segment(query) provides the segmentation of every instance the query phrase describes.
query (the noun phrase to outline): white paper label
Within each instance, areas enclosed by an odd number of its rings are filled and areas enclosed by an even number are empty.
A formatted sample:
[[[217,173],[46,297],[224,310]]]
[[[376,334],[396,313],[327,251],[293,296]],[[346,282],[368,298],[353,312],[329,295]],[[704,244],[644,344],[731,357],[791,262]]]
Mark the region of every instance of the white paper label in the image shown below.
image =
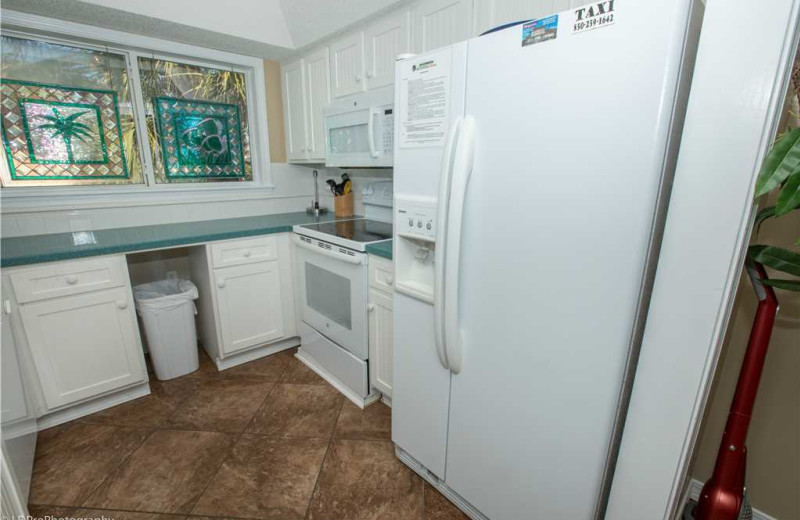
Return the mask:
[[[596,2],[572,9],[573,15],[572,34],[578,34],[592,30],[612,26],[615,22],[615,0],[605,0],[607,1]]]
[[[447,137],[450,94],[451,51],[450,50],[422,58],[410,59],[401,77],[400,86],[400,105],[397,109],[400,120],[399,129],[399,147],[416,147],[441,146]]]

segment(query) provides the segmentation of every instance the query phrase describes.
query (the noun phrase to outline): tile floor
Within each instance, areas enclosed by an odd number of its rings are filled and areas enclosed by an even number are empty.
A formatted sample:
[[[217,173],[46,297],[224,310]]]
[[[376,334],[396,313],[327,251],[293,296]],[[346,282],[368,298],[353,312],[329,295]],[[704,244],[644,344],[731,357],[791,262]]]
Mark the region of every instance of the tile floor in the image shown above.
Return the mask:
[[[39,433],[30,497],[30,514],[35,517],[112,518],[118,520],[201,520],[208,517],[271,520],[466,520],[466,516],[395,458],[390,436],[391,410],[380,402],[361,411],[293,356],[294,349],[220,372],[201,350],[201,368],[191,375],[161,383],[151,374],[151,395]]]

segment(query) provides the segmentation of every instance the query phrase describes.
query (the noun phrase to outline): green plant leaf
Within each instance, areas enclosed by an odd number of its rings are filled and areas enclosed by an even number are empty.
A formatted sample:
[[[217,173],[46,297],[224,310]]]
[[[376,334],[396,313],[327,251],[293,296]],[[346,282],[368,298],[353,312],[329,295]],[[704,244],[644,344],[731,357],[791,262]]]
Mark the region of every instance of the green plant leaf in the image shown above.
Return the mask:
[[[800,292],[800,280],[774,279],[769,279],[767,280],[762,280],[763,284],[771,286],[775,288],[788,290],[792,291],[796,291]]]
[[[759,210],[754,222],[754,226],[757,234],[760,229],[761,224],[767,219],[775,216],[775,206],[770,206]]]
[[[65,118],[66,122],[71,122],[87,113],[92,112],[88,110],[86,110],[86,111],[74,113]]]
[[[800,254],[779,247],[762,245],[753,245],[748,248],[748,253],[752,256],[753,260],[771,268],[794,275],[800,276]]]
[[[771,191],[785,180],[800,167],[800,128],[788,132],[775,142],[774,146],[767,156],[756,183],[756,198],[761,196]]]
[[[775,215],[780,216],[800,207],[800,171],[798,171],[789,176],[784,185],[781,189],[775,209]]]

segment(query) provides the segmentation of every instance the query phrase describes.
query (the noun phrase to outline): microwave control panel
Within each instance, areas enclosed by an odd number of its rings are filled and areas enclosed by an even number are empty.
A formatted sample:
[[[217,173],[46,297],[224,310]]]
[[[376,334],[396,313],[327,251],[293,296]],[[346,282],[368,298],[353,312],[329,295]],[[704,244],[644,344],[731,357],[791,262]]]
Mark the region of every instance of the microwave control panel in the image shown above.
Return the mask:
[[[393,107],[383,108],[383,120],[382,131],[383,139],[382,148],[384,153],[391,154],[393,153],[394,136],[394,120]]]

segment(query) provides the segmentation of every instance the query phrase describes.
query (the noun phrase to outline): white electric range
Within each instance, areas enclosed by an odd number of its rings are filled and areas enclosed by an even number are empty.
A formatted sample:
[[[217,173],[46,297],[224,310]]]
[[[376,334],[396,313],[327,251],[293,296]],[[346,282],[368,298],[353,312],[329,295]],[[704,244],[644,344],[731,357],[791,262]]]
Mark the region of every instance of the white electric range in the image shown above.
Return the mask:
[[[301,325],[301,344],[297,357],[358,405],[362,407],[380,397],[369,387],[368,342],[368,256],[365,251],[368,244],[392,238],[392,185],[391,180],[369,184],[362,192],[365,209],[365,217],[294,226],[294,242],[297,247]]]

